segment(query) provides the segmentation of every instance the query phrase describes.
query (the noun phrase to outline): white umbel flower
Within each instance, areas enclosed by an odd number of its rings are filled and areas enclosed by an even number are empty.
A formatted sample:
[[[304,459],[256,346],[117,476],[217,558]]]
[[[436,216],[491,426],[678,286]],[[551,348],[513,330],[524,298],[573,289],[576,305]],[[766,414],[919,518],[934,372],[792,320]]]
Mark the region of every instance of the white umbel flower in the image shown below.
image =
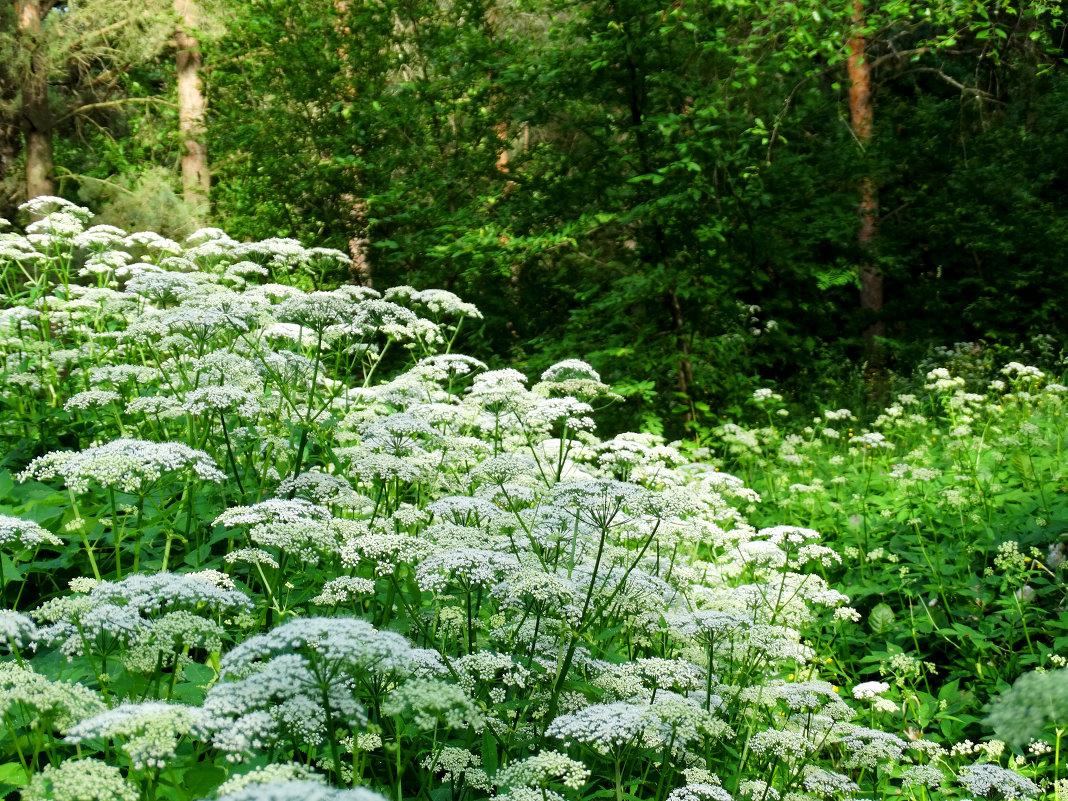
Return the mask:
[[[16,517],[5,515],[0,515],[0,549],[11,550],[24,548],[29,549],[37,548],[43,545],[62,546],[62,541],[56,536],[35,522],[23,520]]]
[[[69,730],[66,738],[69,743],[80,744],[88,740],[118,738],[124,741],[123,747],[136,771],[148,768],[163,768],[176,758],[176,751],[180,738],[191,733],[196,737],[203,733],[201,722],[202,714],[199,708],[161,702],[125,703],[78,723]]]
[[[136,788],[124,779],[119,769],[96,759],[74,759],[65,761],[57,765],[49,764],[40,773],[36,774],[22,793],[22,801],[50,801],[57,798],[66,801],[137,801],[140,796]]]
[[[521,787],[540,789],[552,784],[559,783],[572,790],[580,790],[591,774],[591,770],[582,763],[556,751],[542,751],[534,755],[508,765],[497,773],[495,779],[499,786],[512,788]]]
[[[546,734],[564,741],[580,743],[601,754],[608,754],[618,752],[633,743],[648,725],[648,705],[622,701],[609,704],[593,704],[577,712],[558,716],[547,728]]]
[[[27,648],[33,648],[40,636],[38,629],[31,619],[26,616],[11,610],[0,610],[0,648],[11,650],[21,650]]]
[[[337,789],[311,780],[274,781],[263,783],[251,784],[235,791],[217,797],[217,801],[386,801],[385,797],[374,791],[366,788]]]
[[[206,481],[222,482],[226,477],[207,453],[177,442],[159,443],[145,440],[119,439],[104,445],[94,446],[78,452],[53,452],[34,459],[18,477],[21,482],[30,479],[46,480],[57,477],[63,478],[69,488],[76,493],[85,493],[92,483],[131,494],[145,494],[164,476],[196,477]]]

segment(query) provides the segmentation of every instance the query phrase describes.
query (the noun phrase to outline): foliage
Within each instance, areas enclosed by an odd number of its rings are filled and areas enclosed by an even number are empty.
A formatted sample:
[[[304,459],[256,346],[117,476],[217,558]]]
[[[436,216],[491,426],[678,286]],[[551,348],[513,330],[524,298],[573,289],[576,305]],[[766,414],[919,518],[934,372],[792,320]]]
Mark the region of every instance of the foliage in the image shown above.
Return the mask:
[[[509,352],[514,364],[535,372],[578,352],[623,391],[636,373],[654,389],[627,392],[630,402],[611,411],[605,425],[679,434],[704,406],[735,417],[751,390],[770,380],[813,403],[828,376],[859,374],[860,332],[870,323],[856,309],[856,175],[873,174],[883,205],[877,256],[885,277],[889,367],[907,375],[930,345],[970,339],[1015,347],[1033,333],[1062,331],[1049,303],[1060,294],[1058,186],[1063,168],[1059,4],[874,4],[860,29],[843,8],[817,3],[711,3],[681,7],[650,0],[580,3],[529,0],[508,6],[458,2],[381,5],[257,2],[236,13],[212,54],[212,147],[220,166],[215,208],[240,237],[309,236],[353,253],[361,283],[447,287],[475,300],[488,321],[473,355]],[[876,131],[864,153],[845,124],[848,88],[843,61],[851,37],[863,33],[875,72]]]
[[[1029,744],[1013,721],[1023,705],[1011,701],[1046,679],[1025,672],[1062,666],[1065,643],[1065,509],[1062,451],[1066,389],[1035,367],[1015,362],[993,369],[991,356],[977,346],[963,344],[936,356],[917,390],[902,394],[865,428],[850,409],[826,408],[796,420],[777,394],[766,388],[753,395],[752,411],[764,417],[764,426],[724,425],[705,433],[722,466],[746,478],[747,483],[772,502],[753,509],[750,517],[764,526],[787,521],[816,528],[845,560],[826,569],[825,576],[849,594],[868,630],[855,630],[835,642],[834,667],[841,677],[875,676],[893,683],[897,705],[885,710],[902,726],[921,731],[935,725],[948,738],[978,737],[981,708],[1019,678],[1020,685],[985,720],[1016,747]],[[1026,725],[1033,738],[1049,736],[1040,723]]]

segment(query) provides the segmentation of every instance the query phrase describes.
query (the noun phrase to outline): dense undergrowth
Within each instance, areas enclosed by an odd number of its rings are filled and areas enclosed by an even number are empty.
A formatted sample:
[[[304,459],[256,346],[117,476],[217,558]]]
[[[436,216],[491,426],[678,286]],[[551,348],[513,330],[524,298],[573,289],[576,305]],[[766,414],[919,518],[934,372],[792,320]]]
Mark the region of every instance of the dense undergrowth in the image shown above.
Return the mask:
[[[930,396],[889,409],[873,432],[850,431],[847,411],[793,434],[767,391],[768,429],[717,431],[710,452],[692,454],[643,433],[597,439],[594,418],[614,394],[583,361],[559,362],[536,380],[452,352],[463,322],[480,313],[446,291],[349,287],[310,293],[291,286],[294,274],[344,264],[345,255],[284,240],[240,244],[209,228],[181,243],[89,224],[86,211],[54,199],[38,199],[24,234],[0,235],[6,302],[2,322],[4,472],[0,474],[0,711],[0,788],[28,799],[414,799],[768,801],[854,797],[1011,798],[1059,795],[1063,672],[1027,673],[990,718],[1006,740],[977,740],[983,701],[1028,669],[1062,666],[1059,437],[1063,391],[1018,366],[987,396],[959,394],[952,375],[934,374]]]
[[[1068,389],[1034,367],[1011,361],[995,371],[977,363],[977,349],[961,345],[947,360],[948,367],[933,368],[915,393],[899,395],[865,430],[857,427],[857,417],[849,409],[827,409],[799,423],[791,422],[781,398],[769,390],[758,390],[751,404],[766,417],[766,425],[746,428],[728,424],[712,432],[724,464],[763,496],[764,502],[748,510],[750,521],[760,526],[788,522],[817,529],[844,560],[824,573],[863,615],[866,625],[839,638],[833,660],[842,677],[889,675],[899,690],[898,724],[924,730],[933,724],[947,738],[982,735],[978,724],[983,705],[1028,669],[1062,667],[1068,638],[1063,571],[1068,515],[1064,453]]]

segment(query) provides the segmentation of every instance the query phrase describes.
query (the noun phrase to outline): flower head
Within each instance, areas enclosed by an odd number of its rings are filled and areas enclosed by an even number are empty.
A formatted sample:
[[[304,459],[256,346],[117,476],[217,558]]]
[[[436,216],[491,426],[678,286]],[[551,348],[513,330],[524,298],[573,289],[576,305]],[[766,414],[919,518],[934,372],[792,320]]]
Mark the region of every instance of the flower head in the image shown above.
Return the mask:
[[[226,478],[208,454],[177,442],[158,443],[144,440],[119,439],[104,445],[94,446],[78,452],[53,452],[34,459],[18,477],[21,482],[33,478],[45,480],[57,477],[63,478],[69,488],[76,493],[87,492],[91,483],[131,494],[146,494],[166,475],[184,478],[196,476],[202,480],[220,482]]]
[[[29,785],[22,791],[22,800],[27,801],[49,801],[54,798],[66,801],[138,801],[140,795],[135,787],[124,779],[119,769],[96,759],[69,759],[57,765],[49,764],[32,778]]]
[[[199,708],[160,702],[125,703],[75,724],[67,733],[67,741],[77,744],[96,738],[108,739],[117,738],[124,740],[123,749],[128,755],[135,770],[166,767],[175,758],[179,739],[183,736],[201,731],[201,713]]]
[[[35,522],[6,515],[0,515],[0,549],[10,550],[25,549],[34,549],[46,545],[61,547],[63,543],[59,538]]]

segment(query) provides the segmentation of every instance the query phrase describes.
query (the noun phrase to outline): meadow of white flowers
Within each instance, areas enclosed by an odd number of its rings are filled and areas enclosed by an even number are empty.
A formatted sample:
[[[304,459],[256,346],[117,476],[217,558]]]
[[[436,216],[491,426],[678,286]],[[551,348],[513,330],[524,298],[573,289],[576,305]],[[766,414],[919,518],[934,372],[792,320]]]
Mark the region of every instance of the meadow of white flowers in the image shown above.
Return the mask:
[[[846,597],[823,577],[842,557],[814,530],[793,525],[751,526],[745,512],[761,500],[741,479],[692,460],[654,436],[629,433],[601,441],[595,434],[595,410],[613,397],[589,364],[566,360],[535,379],[452,352],[462,325],[478,321],[479,310],[442,290],[300,289],[347,262],[345,254],[281,240],[239,244],[217,228],[198,231],[183,243],[91,224],[87,210],[57,199],[37,199],[23,233],[0,233],[3,466],[0,485],[0,787],[29,801],[118,799],[335,800],[414,799],[764,801],[852,798],[1032,798],[1044,793],[1033,781],[1008,768],[999,742],[949,744],[872,725],[890,686],[879,681],[839,688],[826,679],[824,648],[859,619]]]

